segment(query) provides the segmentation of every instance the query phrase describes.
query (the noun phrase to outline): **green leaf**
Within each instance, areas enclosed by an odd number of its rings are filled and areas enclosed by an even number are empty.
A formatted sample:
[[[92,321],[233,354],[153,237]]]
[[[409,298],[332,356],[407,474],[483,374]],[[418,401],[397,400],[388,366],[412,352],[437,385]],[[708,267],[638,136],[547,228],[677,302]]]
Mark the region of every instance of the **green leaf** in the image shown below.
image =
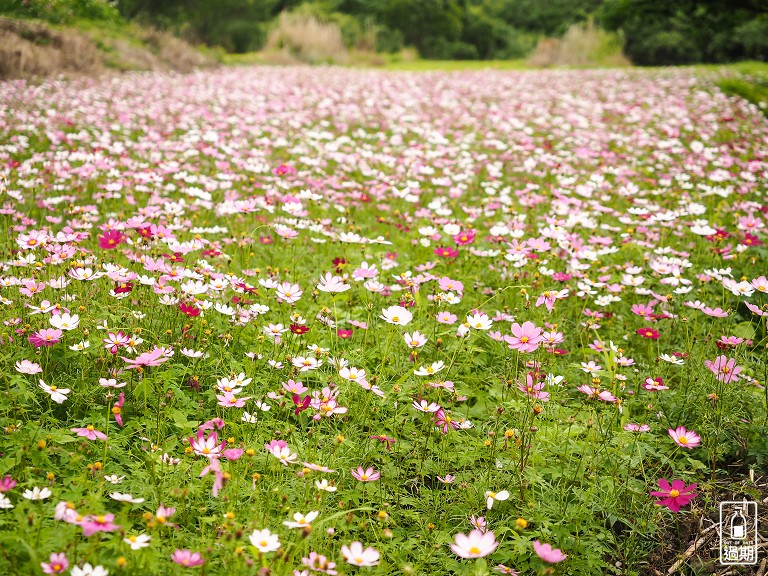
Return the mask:
[[[746,339],[754,339],[756,332],[753,324],[749,321],[745,321],[737,325],[731,332],[734,336]]]

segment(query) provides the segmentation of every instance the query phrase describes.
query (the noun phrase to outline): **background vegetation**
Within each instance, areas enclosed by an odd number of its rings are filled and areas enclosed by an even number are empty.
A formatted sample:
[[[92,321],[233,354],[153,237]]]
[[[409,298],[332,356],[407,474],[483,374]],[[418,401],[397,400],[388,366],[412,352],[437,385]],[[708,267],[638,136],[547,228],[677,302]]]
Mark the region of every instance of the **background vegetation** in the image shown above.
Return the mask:
[[[103,0],[0,0],[0,13],[20,17],[31,17],[59,23],[82,19],[118,22],[127,19],[172,32],[192,42],[222,47],[229,52],[244,53],[278,45],[301,57],[305,48],[291,49],[284,13],[289,13],[299,31],[312,28],[347,49],[393,53],[413,46],[421,57],[437,59],[507,59],[528,56],[544,41],[544,52],[558,51],[547,39],[563,37],[573,26],[593,21],[596,26],[616,34],[606,42],[609,46],[619,41],[626,56],[637,65],[659,65],[726,62],[745,59],[764,60],[768,57],[768,4],[760,0],[519,0],[216,0],[120,0],[114,3]]]

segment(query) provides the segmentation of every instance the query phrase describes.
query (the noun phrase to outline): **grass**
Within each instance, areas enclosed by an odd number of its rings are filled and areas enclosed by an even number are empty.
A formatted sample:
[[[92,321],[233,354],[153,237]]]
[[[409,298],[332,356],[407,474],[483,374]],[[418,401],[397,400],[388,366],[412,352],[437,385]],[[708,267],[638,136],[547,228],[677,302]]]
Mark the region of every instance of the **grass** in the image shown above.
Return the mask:
[[[718,501],[768,496],[761,473],[768,455],[766,235],[764,161],[758,159],[768,128],[756,112],[713,94],[711,79],[692,70],[505,74],[506,69],[478,70],[475,63],[447,63],[433,74],[391,74],[345,68],[225,68],[192,75],[150,74],[117,76],[106,81],[0,84],[0,99],[8,113],[0,132],[4,197],[0,218],[0,454],[0,574],[39,574],[41,564],[100,565],[114,575],[223,573],[286,576],[312,567],[352,574],[489,576],[500,563],[523,574],[644,576],[669,568],[717,515]],[[714,569],[717,551],[705,546],[679,568],[688,574]],[[668,479],[696,485],[694,498],[653,496]],[[566,559],[541,553],[540,542],[562,551]],[[668,114],[673,98],[681,113]]]

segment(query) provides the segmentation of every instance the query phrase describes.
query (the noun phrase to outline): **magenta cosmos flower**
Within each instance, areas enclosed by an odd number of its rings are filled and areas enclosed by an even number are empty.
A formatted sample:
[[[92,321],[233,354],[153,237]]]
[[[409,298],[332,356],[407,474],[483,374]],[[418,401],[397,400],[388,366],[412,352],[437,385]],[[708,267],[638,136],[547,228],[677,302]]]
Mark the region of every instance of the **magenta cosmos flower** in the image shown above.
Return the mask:
[[[29,342],[35,347],[38,348],[44,346],[53,346],[59,342],[63,333],[60,329],[42,329],[32,334],[28,338]]]
[[[689,430],[682,426],[675,429],[668,429],[668,433],[678,446],[689,449],[691,449],[699,446],[701,439],[699,435],[693,431]]]
[[[172,555],[171,557],[174,562],[182,566],[189,568],[199,566],[205,563],[205,560],[199,552],[193,552],[187,549],[177,549]]]
[[[642,336],[645,338],[657,340],[660,336],[659,332],[653,329],[649,328],[642,328],[637,330],[637,334]]]
[[[658,480],[661,491],[651,491],[650,495],[662,498],[654,503],[657,505],[667,507],[673,512],[678,513],[680,508],[687,505],[697,494],[692,491],[696,489],[697,484],[686,486],[684,481],[678,479],[672,481],[671,485],[664,477]]]
[[[554,548],[548,543],[543,544],[536,540],[533,543],[534,550],[538,557],[547,563],[557,563],[562,561],[568,556],[562,553],[561,549]]]
[[[113,249],[115,248],[124,241],[125,237],[122,233],[116,230],[107,230],[99,239],[99,247],[103,249]]]
[[[721,355],[713,361],[705,360],[704,365],[715,374],[718,380],[727,383],[737,381],[742,368],[736,365],[736,358],[728,358],[724,355]]]
[[[527,321],[522,324],[514,323],[511,328],[512,336],[508,335],[504,337],[510,349],[516,349],[522,352],[532,352],[537,349],[542,340],[541,333],[542,335],[543,329],[536,327],[531,321]]]

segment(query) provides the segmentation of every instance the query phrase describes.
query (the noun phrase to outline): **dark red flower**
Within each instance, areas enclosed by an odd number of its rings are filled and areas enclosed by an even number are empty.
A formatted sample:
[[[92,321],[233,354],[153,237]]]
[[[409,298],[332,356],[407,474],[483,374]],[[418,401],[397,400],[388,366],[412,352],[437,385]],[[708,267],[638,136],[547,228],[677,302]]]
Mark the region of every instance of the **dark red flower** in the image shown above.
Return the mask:
[[[337,329],[337,336],[343,339],[351,339],[353,334],[353,330],[352,329],[346,330],[341,329]]]
[[[763,243],[758,237],[748,233],[746,233],[744,238],[741,242],[742,245],[751,246],[759,246],[763,244]]]
[[[383,435],[373,435],[368,438],[377,440],[386,444],[386,450],[389,451],[391,450],[391,445],[397,442],[395,438],[386,437],[388,436],[381,434]]]
[[[193,304],[189,304],[182,302],[179,305],[180,311],[187,315],[191,317],[195,317],[199,316],[201,311]]]
[[[292,332],[295,334],[301,335],[307,333],[310,329],[306,325],[292,324],[290,326],[291,333]]]
[[[303,399],[297,394],[292,394],[292,400],[296,408],[293,414],[297,415],[308,408],[312,399],[308,393]]]
[[[334,259],[333,259],[332,263],[336,268],[336,272],[337,274],[341,274],[343,270],[347,263],[347,262],[344,258],[338,257]]]
[[[122,283],[113,290],[117,294],[125,293],[129,293],[132,291],[133,287],[133,283],[129,282],[126,282]]]

